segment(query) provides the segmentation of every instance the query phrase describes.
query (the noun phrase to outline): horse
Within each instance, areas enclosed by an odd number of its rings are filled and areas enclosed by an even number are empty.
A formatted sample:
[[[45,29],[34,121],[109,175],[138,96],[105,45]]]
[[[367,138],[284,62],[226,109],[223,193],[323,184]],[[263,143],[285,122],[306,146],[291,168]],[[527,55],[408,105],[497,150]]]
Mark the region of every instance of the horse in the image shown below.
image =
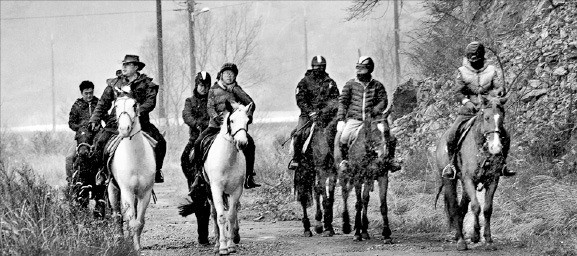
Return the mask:
[[[91,193],[95,184],[95,175],[97,171],[97,162],[94,155],[94,150],[93,141],[94,135],[87,125],[82,125],[76,133],[75,137],[77,144],[75,151],[76,151],[76,157],[73,162],[71,180],[69,186],[69,191],[75,202],[76,202],[82,207],[87,207],[89,203]]]
[[[215,251],[221,255],[225,255],[236,252],[237,245],[240,241],[239,226],[237,215],[240,208],[240,198],[243,192],[243,185],[246,173],[246,160],[241,151],[248,143],[248,124],[250,119],[248,114],[253,106],[252,102],[245,106],[238,104],[225,101],[225,110],[223,118],[224,122],[220,129],[208,151],[206,159],[203,165],[204,170],[203,174],[205,179],[209,183],[211,194],[210,200],[211,206],[211,217],[214,223],[215,242]]]
[[[474,244],[480,241],[480,233],[479,216],[481,209],[476,193],[478,185],[482,185],[481,189],[485,189],[483,214],[485,219],[484,237],[487,244],[492,244],[491,229],[491,218],[493,207],[493,198],[499,182],[500,171],[503,167],[504,147],[509,145],[503,141],[505,133],[503,126],[504,118],[504,111],[503,106],[508,99],[488,96],[483,98],[481,107],[472,121],[472,126],[460,141],[460,145],[455,158],[449,157],[446,140],[447,132],[440,138],[437,145],[436,154],[437,167],[441,176],[443,169],[453,160],[457,175],[455,179],[442,178],[442,183],[439,188],[436,201],[444,186],[444,197],[446,214],[449,220],[450,227],[456,229],[457,250],[467,250],[463,232],[463,222],[470,202],[473,215],[474,231],[471,240]],[[463,193],[460,202],[458,202],[457,183],[460,179],[463,189]]]
[[[145,221],[145,212],[150,201],[155,178],[156,166],[153,147],[150,142],[142,131],[139,119],[139,105],[134,98],[126,96],[119,96],[114,103],[116,111],[116,118],[118,122],[118,134],[120,141],[110,161],[110,169],[113,180],[108,186],[108,191],[109,199],[112,210],[112,216],[118,225],[118,231],[122,236],[123,232],[123,218],[128,224],[128,234],[132,235],[134,248],[138,252],[141,248],[140,239]]]
[[[388,159],[388,154],[393,138],[387,134],[383,126],[379,125],[379,122],[386,122],[386,120],[372,120],[366,119],[359,129],[356,139],[350,144],[348,152],[348,164],[340,165],[338,169],[338,175],[344,203],[344,208],[342,213],[343,225],[343,233],[348,234],[351,232],[350,220],[348,209],[348,198],[351,188],[355,188],[356,198],[357,200],[355,206],[356,211],[354,227],[355,231],[353,241],[360,241],[370,239],[370,236],[367,231],[369,222],[367,215],[370,196],[369,194],[374,188],[374,181],[378,180],[380,203],[381,201],[380,210],[383,221],[383,227],[382,234],[386,244],[392,243],[391,234],[388,219],[387,193],[388,187],[388,162],[392,159]],[[340,160],[340,151],[339,153],[338,138],[335,142],[335,151],[336,159]],[[337,137],[340,138],[340,131]]]
[[[303,235],[306,237],[311,237],[313,233],[309,230],[311,225],[307,212],[307,207],[312,204],[314,189],[314,199],[316,207],[316,212],[315,216],[316,224],[314,229],[316,233],[326,237],[334,236],[335,232],[332,224],[333,220],[333,214],[334,194],[336,183],[336,168],[334,168],[334,159],[330,147],[331,143],[330,138],[334,138],[334,133],[336,129],[333,121],[323,127],[322,123],[316,120],[312,120],[302,128],[302,133],[306,140],[304,143],[301,164],[294,172],[294,185],[297,201],[300,202],[303,212],[303,216],[302,221],[304,229]]]

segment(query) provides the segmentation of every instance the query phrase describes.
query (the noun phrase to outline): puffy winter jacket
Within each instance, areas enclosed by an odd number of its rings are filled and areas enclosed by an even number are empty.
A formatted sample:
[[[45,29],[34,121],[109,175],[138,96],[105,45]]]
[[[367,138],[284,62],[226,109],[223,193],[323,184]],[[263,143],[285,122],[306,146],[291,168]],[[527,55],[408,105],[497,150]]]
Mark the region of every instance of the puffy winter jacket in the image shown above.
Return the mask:
[[[340,121],[344,121],[348,119],[354,119],[362,121],[368,118],[375,119],[381,119],[386,118],[387,114],[385,111],[388,103],[386,90],[383,84],[373,78],[369,83],[364,83],[355,78],[348,81],[345,85],[341,93],[339,100],[339,104],[337,118]]]
[[[150,123],[149,113],[154,110],[156,103],[156,96],[158,92],[159,86],[152,82],[152,78],[148,77],[144,74],[139,74],[137,78],[130,83],[126,77],[119,77],[106,80],[108,85],[105,89],[90,120],[90,122],[98,123],[103,118],[105,113],[111,108],[119,93],[118,91],[124,86],[128,85],[131,89],[131,97],[134,97],[140,105],[139,109],[140,115],[140,122],[142,125],[146,125]],[[110,116],[111,120],[107,121],[107,126],[110,124],[116,124],[116,120],[115,109],[113,109]]]
[[[68,121],[69,126],[73,131],[77,131],[83,125],[87,124],[90,120],[91,116],[95,109],[99,100],[97,97],[93,97],[88,103],[82,98],[78,98],[72,106],[69,115],[69,123]]]
[[[492,65],[485,64],[485,66],[478,70],[472,68],[470,63],[465,57],[463,60],[463,66],[458,68],[456,81],[455,82],[456,86],[455,90],[456,98],[461,103],[463,99],[467,98],[477,105],[481,102],[476,95],[487,95],[494,92],[496,95],[501,96],[506,93],[498,76],[497,69]]]
[[[321,76],[314,76],[312,70],[308,70],[305,74],[305,76],[298,84],[296,90],[296,98],[297,104],[301,111],[300,117],[308,117],[311,112],[316,112],[324,118],[326,116],[334,117],[338,108],[339,90],[334,80],[330,78],[326,72]]]
[[[239,103],[243,105],[247,105],[253,102],[253,106],[248,114],[251,118],[256,107],[251,97],[236,83],[232,85],[226,86],[221,83],[221,81],[218,81],[211,87],[208,94],[208,98],[207,109],[210,119],[209,127],[214,127],[218,128],[221,124],[216,118],[220,116],[224,112],[225,108],[225,103],[227,99],[230,103],[234,102]]]
[[[184,108],[182,112],[182,116],[185,123],[189,126],[190,130],[190,138],[194,139],[205,129],[207,128],[210,120],[207,109],[208,95],[200,95],[195,89],[192,97],[185,99],[185,104]]]

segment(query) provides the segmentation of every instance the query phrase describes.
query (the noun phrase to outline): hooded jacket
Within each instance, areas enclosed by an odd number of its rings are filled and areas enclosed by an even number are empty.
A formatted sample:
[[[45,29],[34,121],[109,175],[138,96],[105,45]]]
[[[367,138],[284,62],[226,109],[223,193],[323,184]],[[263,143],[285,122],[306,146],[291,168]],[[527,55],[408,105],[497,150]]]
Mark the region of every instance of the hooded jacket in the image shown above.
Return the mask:
[[[298,84],[295,92],[297,105],[301,111],[300,117],[308,117],[311,112],[317,112],[320,116],[331,115],[333,118],[338,108],[339,90],[334,80],[330,78],[328,74],[325,72],[320,76],[315,76],[313,70],[307,70],[303,79]]]
[[[150,123],[149,113],[154,110],[156,103],[156,96],[158,92],[159,86],[152,82],[153,79],[144,74],[139,73],[135,81],[129,82],[127,78],[123,76],[106,80],[108,85],[105,89],[100,100],[99,101],[90,120],[90,122],[98,123],[104,117],[106,112],[111,108],[113,103],[118,96],[120,89],[124,86],[130,86],[131,90],[131,97],[135,98],[136,102],[139,103],[139,117],[141,125],[146,125]],[[116,125],[116,119],[115,108],[111,112],[109,121],[107,121],[107,126],[110,124]]]
[[[208,93],[204,95],[199,94],[195,88],[193,96],[186,99],[184,108],[182,112],[182,116],[184,121],[189,127],[189,134],[191,139],[196,139],[203,130],[207,128],[210,120],[207,109],[208,97]]]
[[[348,119],[353,119],[363,121],[368,118],[373,119],[383,119],[387,117],[388,113],[385,113],[388,103],[386,90],[383,84],[372,78],[368,83],[364,83],[355,78],[348,81],[345,85],[340,96],[337,118],[340,121],[344,121]]]
[[[74,131],[78,131],[81,126],[86,124],[90,121],[91,116],[95,109],[99,100],[97,97],[93,97],[88,103],[82,98],[78,98],[74,103],[71,108],[69,115],[69,119],[68,123],[70,128]]]

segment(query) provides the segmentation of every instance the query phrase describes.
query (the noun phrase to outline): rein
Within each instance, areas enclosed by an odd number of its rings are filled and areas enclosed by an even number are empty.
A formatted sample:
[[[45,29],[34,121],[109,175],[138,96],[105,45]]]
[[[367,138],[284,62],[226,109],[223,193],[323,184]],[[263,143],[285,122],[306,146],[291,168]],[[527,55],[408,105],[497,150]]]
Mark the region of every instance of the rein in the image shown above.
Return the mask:
[[[141,129],[137,131],[131,135],[130,134],[132,133],[134,126],[134,124],[139,115],[137,114],[133,119],[127,111],[123,111],[118,115],[119,119],[123,114],[126,114],[131,122],[131,127],[128,133],[129,135],[127,136],[129,139],[130,140],[137,134],[143,130]],[[126,103],[125,101],[124,104]],[[124,107],[125,109],[125,106]]]
[[[84,142],[80,143],[79,143],[76,148],[76,152],[78,155],[78,152],[81,146],[87,146],[89,149],[89,153],[92,153],[94,148],[94,146]]]

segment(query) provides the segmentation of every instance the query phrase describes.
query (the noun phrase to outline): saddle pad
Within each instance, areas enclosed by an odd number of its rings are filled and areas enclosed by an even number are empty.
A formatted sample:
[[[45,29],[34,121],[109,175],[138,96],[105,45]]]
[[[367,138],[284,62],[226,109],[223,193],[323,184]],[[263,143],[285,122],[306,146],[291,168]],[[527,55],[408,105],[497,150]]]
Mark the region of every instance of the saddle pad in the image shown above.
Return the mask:
[[[108,156],[106,160],[106,174],[108,178],[106,183],[110,182],[110,179],[113,178],[110,174],[111,160],[112,159],[117,148],[123,138],[115,134],[111,136],[105,147],[105,151]],[[145,138],[154,149],[158,143],[158,142],[147,133],[143,131],[142,132]]]
[[[458,130],[458,138],[457,149],[460,149],[461,145],[465,138],[468,133],[472,127],[477,117],[478,116],[475,116],[465,122]]]
[[[306,150],[307,150],[309,145],[310,145],[310,141],[312,140],[312,136],[316,127],[316,123],[313,123],[310,128],[309,130],[308,128],[309,134],[308,133],[307,138],[304,143],[302,148],[301,153],[305,154]]]
[[[357,139],[360,131],[363,128],[364,124],[361,125],[355,129],[355,131],[351,133],[347,143],[349,147],[351,147]]]

